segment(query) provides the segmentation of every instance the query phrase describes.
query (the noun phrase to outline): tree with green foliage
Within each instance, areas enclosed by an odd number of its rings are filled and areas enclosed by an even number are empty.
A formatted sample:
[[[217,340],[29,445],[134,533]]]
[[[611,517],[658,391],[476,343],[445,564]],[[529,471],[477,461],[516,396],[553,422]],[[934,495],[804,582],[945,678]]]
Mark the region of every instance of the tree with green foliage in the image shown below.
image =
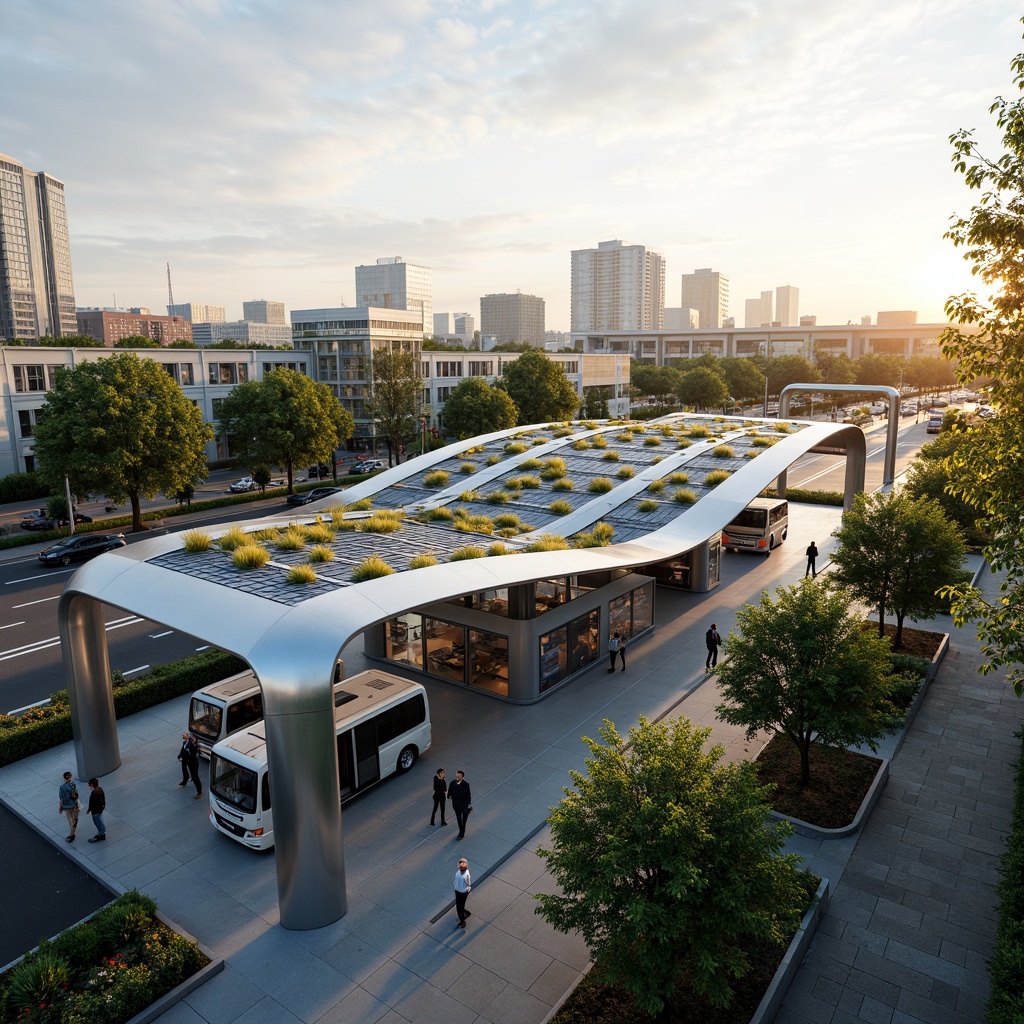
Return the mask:
[[[962,569],[964,546],[958,530],[946,517],[938,504],[926,498],[914,499],[905,494],[876,492],[870,495],[858,493],[851,509],[844,514],[841,526],[833,534],[840,542],[832,557],[832,579],[874,608],[878,615],[878,633],[883,637],[886,613],[891,609],[896,619],[894,649],[901,649],[904,617],[929,618],[944,608],[944,601],[937,596],[941,588],[958,583]]]
[[[683,405],[698,409],[722,408],[728,400],[729,392],[726,383],[718,373],[704,366],[699,366],[694,369],[683,373],[675,392]]]
[[[765,383],[765,377],[754,363],[748,358],[729,357],[719,360],[718,371],[725,381],[730,395],[737,401],[747,402],[763,398]]]
[[[718,1006],[730,1005],[733,980],[742,978],[752,967],[741,946],[748,937],[779,943],[799,919],[807,897],[794,856],[780,853],[792,826],[770,820],[767,789],[759,785],[752,763],[720,764],[722,746],[703,749],[712,730],[695,727],[685,718],[654,724],[642,717],[625,741],[608,720],[599,732],[604,743],[583,737],[590,752],[584,772],[569,771],[573,786],[549,816],[553,846],[537,850],[560,887],[560,893],[538,895],[538,913],[561,933],[580,931],[589,947],[597,980],[626,987],[641,1010],[671,1020],[671,1003],[697,998]]]
[[[564,372],[561,365],[536,348],[529,348],[513,362],[506,364],[496,386],[506,391],[518,410],[518,426],[570,420],[579,408],[580,401],[575,388]]]
[[[748,739],[763,730],[772,730],[788,737],[800,753],[802,787],[811,781],[809,754],[812,743],[837,750],[863,743],[876,750],[878,741],[898,723],[899,713],[891,702],[890,652],[888,642],[862,629],[860,617],[849,614],[850,595],[810,577],[795,585],[776,589],[777,601],[764,591],[758,605],[747,605],[738,611],[738,627],[728,635],[729,659],[717,669],[723,702],[715,713],[727,723],[746,727]]]
[[[948,519],[958,527],[971,545],[982,546],[988,539],[978,527],[979,511],[951,489],[953,481],[950,470],[950,457],[963,445],[972,443],[965,429],[942,430],[935,440],[923,446],[907,472],[902,492],[912,499],[929,498],[938,504]]]
[[[1004,574],[998,599],[989,603],[974,586],[960,585],[952,591],[953,618],[959,626],[974,620],[986,661],[979,669],[984,673],[1003,666],[1018,696],[1024,691],[1024,478],[1019,470],[1024,458],[1024,266],[1021,256],[1021,239],[1024,235],[1024,98],[1008,100],[998,96],[989,109],[1002,136],[1002,153],[986,155],[970,130],[960,130],[951,136],[953,166],[970,190],[978,190],[979,198],[966,216],[954,216],[946,235],[970,263],[972,272],[991,293],[986,300],[972,292],[950,297],[945,308],[951,322],[960,325],[946,330],[942,338],[944,355],[958,362],[958,379],[964,383],[979,377],[991,377],[991,398],[1000,415],[970,425],[969,442],[949,456],[952,490],[978,510],[983,531],[991,538],[983,551],[991,568]],[[1016,90],[1024,93],[1024,53],[1010,61]]]
[[[463,439],[473,437],[493,431],[514,427],[517,423],[518,411],[508,394],[503,390],[489,384],[481,377],[471,377],[463,380],[453,390],[444,404],[443,417],[445,431],[448,435]]]
[[[87,335],[64,335],[60,336],[41,336],[38,341],[39,347],[59,347],[66,348],[73,347],[77,348],[88,347],[105,347],[103,340]]]
[[[906,359],[901,355],[878,353],[866,353],[855,359],[854,364],[857,384],[895,387],[899,386],[901,378],[906,368]]]
[[[206,444],[214,435],[211,427],[202,423],[201,412],[185,395],[160,363],[129,353],[121,353],[57,371],[53,389],[48,394],[35,429],[35,450],[40,472],[55,489],[62,487],[65,474],[74,493],[100,492],[114,503],[131,502],[134,531],[142,530],[140,499],[155,497],[157,493],[171,494],[207,476]]]
[[[374,352],[372,360],[372,380],[370,397],[366,404],[367,413],[375,422],[387,445],[389,466],[397,462],[401,446],[417,433],[417,420],[424,383],[418,371],[418,358],[414,353],[383,348]]]
[[[600,420],[609,418],[609,409],[608,402],[613,396],[613,387],[608,385],[594,385],[584,387],[584,396],[580,411],[580,418],[590,420]]]
[[[919,393],[939,391],[952,388],[956,382],[956,368],[949,360],[935,356],[915,355],[906,361],[903,382]]]
[[[816,355],[816,365],[821,377],[821,382],[828,384],[853,384],[856,380],[856,369],[854,363],[846,353],[821,352]]]
[[[288,493],[292,493],[295,467],[322,462],[333,463],[337,447],[353,433],[352,416],[343,409],[327,385],[314,382],[304,374],[283,367],[267,373],[262,381],[249,381],[239,385],[222,401],[219,413],[219,429],[228,439],[232,453],[252,471],[261,466],[278,465],[286,469]]]
[[[161,348],[161,342],[145,336],[127,336],[115,342],[113,348]]]
[[[671,367],[648,365],[631,361],[630,374],[630,387],[635,388],[640,397],[651,398],[662,401],[671,396],[674,400],[676,389],[680,380],[680,373]]]
[[[816,367],[811,364],[805,357],[797,355],[787,355],[772,358],[767,361],[766,374],[768,378],[769,395],[778,396],[784,387],[790,384],[799,383],[813,384],[821,382],[821,375]]]

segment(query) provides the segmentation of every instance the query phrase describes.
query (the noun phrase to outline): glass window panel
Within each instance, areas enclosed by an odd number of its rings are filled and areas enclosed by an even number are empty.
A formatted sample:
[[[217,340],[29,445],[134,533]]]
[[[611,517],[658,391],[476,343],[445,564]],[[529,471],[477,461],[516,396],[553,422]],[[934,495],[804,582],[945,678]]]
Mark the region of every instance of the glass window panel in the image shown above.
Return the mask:
[[[635,635],[651,627],[653,623],[654,595],[654,583],[652,582],[633,590],[633,622],[631,635]]]
[[[424,642],[426,666],[431,673],[460,682],[465,682],[465,627],[432,618],[425,618],[424,623]]]
[[[413,666],[422,669],[423,665],[422,637],[423,627],[423,617],[414,613],[407,613],[390,620],[385,625],[386,657],[390,660]]]
[[[570,674],[575,674],[600,658],[600,621],[599,612],[596,608],[586,616],[573,620],[569,627],[570,639]]]
[[[626,594],[611,601],[609,605],[609,637],[617,631],[622,637],[631,638],[631,602],[632,594]]]
[[[540,693],[544,692],[567,677],[567,628],[563,626],[540,637],[539,643],[540,663]]]
[[[470,629],[469,634],[469,680],[471,684],[503,696],[508,696],[508,641],[507,637],[487,632]]]

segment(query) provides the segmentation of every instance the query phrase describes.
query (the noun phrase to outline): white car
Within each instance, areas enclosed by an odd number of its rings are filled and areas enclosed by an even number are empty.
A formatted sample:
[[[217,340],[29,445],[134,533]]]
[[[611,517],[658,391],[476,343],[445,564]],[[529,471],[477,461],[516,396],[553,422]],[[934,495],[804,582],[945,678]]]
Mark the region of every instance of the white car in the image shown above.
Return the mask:
[[[247,492],[253,491],[259,489],[259,485],[255,482],[251,476],[246,476],[235,482],[230,485],[230,491],[234,493]]]

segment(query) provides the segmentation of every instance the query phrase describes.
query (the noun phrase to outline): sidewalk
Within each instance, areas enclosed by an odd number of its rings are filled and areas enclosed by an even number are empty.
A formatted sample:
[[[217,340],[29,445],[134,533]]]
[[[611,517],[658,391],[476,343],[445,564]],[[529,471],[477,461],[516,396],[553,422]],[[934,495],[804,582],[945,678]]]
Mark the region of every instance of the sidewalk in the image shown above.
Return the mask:
[[[741,604],[802,576],[804,538],[815,538],[826,564],[837,510],[795,505],[790,540],[768,558],[724,558],[722,586],[705,596],[659,590],[656,634],[630,647],[627,672],[598,669],[537,705],[514,708],[441,683],[429,683],[435,745],[407,776],[386,782],[346,805],[343,814],[349,912],[339,923],[312,932],[292,932],[279,928],[273,855],[259,855],[227,840],[208,825],[205,806],[177,790],[176,741],[188,710],[185,697],[119,722],[123,767],[102,780],[108,799],[108,844],[61,846],[116,891],[136,885],[159,901],[161,910],[226,959],[226,970],[161,1017],[162,1024],[289,1022],[420,1024],[540,1024],[585,969],[588,951],[578,937],[558,935],[534,914],[534,894],[554,890],[535,849],[548,838],[544,823],[549,807],[560,799],[568,768],[583,768],[582,735],[594,736],[606,717],[624,732],[641,715],[681,714],[708,723],[731,759],[755,754],[740,730],[714,721],[715,682],[705,682],[703,633],[712,620],[726,636]],[[834,900],[778,1020],[785,1023],[866,1020],[978,1021],[984,958],[994,925],[991,884],[1008,807],[1021,706],[996,676],[976,677],[977,645],[969,631],[955,631],[953,647],[892,769],[886,794],[860,839],[790,842],[833,886]],[[62,771],[75,765],[69,743],[0,770],[0,798],[40,832],[60,842],[52,798]],[[431,778],[437,766],[466,769],[476,805],[464,843],[455,842],[454,828],[429,827]],[[468,856],[474,880],[467,931],[454,930],[450,886],[458,855]],[[367,666],[352,644],[343,653],[350,672]]]

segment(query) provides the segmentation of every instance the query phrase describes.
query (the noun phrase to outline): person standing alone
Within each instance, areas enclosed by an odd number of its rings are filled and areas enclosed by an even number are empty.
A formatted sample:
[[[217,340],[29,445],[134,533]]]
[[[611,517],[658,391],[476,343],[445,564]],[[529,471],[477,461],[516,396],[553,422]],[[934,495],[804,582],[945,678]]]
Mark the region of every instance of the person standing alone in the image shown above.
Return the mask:
[[[98,778],[91,778],[88,782],[90,793],[87,812],[92,818],[97,834],[89,839],[89,843],[106,841],[106,830],[102,815],[105,809],[105,795],[103,790],[99,785]]]
[[[66,842],[71,843],[75,840],[80,807],[78,791],[73,781],[73,777],[71,771],[65,771],[63,775],[63,781],[59,789],[59,813],[64,814],[69,826],[69,833],[66,837]]]
[[[621,670],[625,671],[625,657],[626,639],[620,636],[620,633],[616,631],[609,641],[609,672],[614,672],[616,659],[617,654],[621,659]]]
[[[196,787],[195,801],[201,799],[203,794],[199,771],[199,753],[198,746],[189,733],[182,733],[182,746],[177,757],[182,766],[182,781],[177,788],[186,788],[190,776]]]
[[[465,779],[464,771],[458,770],[455,779],[448,787],[448,796],[451,801],[459,828],[458,840],[465,838],[465,829],[468,815],[472,809],[472,801],[470,785]]]
[[[807,564],[805,571],[805,578],[809,574],[816,579],[816,559],[819,553],[814,541],[812,541],[806,550]]]
[[[718,633],[716,624],[712,623],[706,634],[706,644],[708,652],[706,660],[706,672],[711,672],[713,668],[717,665],[718,650],[722,642],[720,634]]]
[[[430,825],[435,826],[436,813],[440,810],[442,827],[447,825],[446,816],[446,806],[447,786],[445,780],[445,769],[438,769],[433,780],[433,807]]]
[[[455,900],[458,919],[456,927],[466,929],[466,918],[472,914],[465,908],[468,895],[471,890],[471,878],[466,858],[461,858],[458,863],[458,868],[455,875],[454,882]]]

